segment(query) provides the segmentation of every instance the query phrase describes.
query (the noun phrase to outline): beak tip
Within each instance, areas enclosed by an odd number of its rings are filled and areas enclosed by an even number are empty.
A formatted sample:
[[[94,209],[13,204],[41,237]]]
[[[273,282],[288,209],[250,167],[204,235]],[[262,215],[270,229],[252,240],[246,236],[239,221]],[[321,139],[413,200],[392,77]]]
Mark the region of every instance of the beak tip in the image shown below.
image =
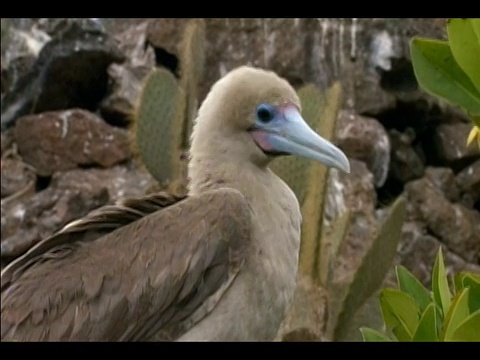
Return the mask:
[[[341,154],[340,159],[339,159],[337,168],[342,171],[348,174],[350,174],[351,169],[350,168],[350,163],[348,159],[344,153],[342,151]]]

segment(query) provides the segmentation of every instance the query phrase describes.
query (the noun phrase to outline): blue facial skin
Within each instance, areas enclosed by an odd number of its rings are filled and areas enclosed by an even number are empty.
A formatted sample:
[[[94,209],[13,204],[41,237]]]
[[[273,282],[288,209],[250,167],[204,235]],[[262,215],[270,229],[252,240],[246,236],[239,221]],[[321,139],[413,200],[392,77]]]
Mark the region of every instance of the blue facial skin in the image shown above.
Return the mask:
[[[255,141],[260,148],[268,155],[278,155],[291,154],[307,158],[321,162],[327,166],[339,169],[348,173],[350,169],[349,161],[343,152],[334,145],[320,136],[314,131],[309,126],[302,117],[298,108],[292,104],[286,104],[278,106],[262,103],[257,106],[255,113],[255,120],[253,125],[250,130]]]

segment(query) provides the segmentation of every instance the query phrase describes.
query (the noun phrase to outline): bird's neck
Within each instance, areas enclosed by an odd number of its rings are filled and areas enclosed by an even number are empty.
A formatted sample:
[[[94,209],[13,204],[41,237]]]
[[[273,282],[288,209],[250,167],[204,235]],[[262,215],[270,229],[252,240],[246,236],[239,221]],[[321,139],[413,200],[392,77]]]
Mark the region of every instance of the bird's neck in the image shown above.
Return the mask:
[[[264,186],[268,184],[272,189],[275,188],[278,182],[283,182],[267,167],[259,167],[249,162],[236,159],[222,159],[221,155],[212,156],[202,155],[191,158],[189,165],[188,173],[189,179],[189,194],[199,194],[211,190],[228,187],[239,190],[247,199],[251,199],[255,196],[255,192],[261,191]]]

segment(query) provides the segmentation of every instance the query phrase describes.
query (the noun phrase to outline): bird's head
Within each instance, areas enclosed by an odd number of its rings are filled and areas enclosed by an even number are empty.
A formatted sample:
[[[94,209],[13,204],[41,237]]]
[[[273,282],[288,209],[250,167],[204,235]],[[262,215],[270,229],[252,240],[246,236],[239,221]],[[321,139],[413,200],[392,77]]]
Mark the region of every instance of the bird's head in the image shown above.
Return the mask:
[[[349,160],[341,150],[311,129],[302,117],[300,100],[292,86],[273,72],[247,66],[243,66],[231,71],[214,85],[200,108],[192,137],[192,153],[201,153],[213,156],[248,160],[259,166],[265,166],[275,157],[281,155],[296,155],[315,160],[346,172],[350,170]]]

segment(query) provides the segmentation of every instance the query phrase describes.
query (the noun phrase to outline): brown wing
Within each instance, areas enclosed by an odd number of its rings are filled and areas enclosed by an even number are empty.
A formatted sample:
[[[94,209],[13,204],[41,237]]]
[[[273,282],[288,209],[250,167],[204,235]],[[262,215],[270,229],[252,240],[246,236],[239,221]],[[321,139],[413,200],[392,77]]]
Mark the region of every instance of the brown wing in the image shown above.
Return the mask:
[[[185,199],[187,195],[176,194],[164,192],[158,192],[141,198],[123,199],[119,201],[114,205],[107,205],[91,212],[84,217],[69,223],[54,235],[41,241],[34,246],[25,254],[16,259],[11,263],[2,271],[1,280],[1,287],[2,291],[7,288],[14,276],[21,273],[32,264],[39,261],[38,257],[43,255],[49,257],[53,256],[54,253],[61,253],[60,248],[67,250],[71,244],[78,242],[88,242],[97,239],[103,235],[152,213],[158,211],[176,203],[181,200]],[[48,252],[53,249],[57,250],[54,252]]]
[[[10,265],[2,273],[2,284],[1,339],[11,339],[37,341],[93,340],[102,341],[128,340],[173,339],[193,324],[193,319],[211,309],[234,278],[243,262],[250,237],[250,209],[243,196],[237,190],[221,189],[191,197],[142,217],[93,240],[77,241],[58,240],[58,244],[48,247],[41,254],[31,255],[40,248],[33,249],[23,258]],[[77,226],[84,226],[84,232],[78,231],[70,234],[81,238],[91,230],[85,222],[70,227],[70,232]],[[101,220],[95,224],[101,229]],[[68,236],[65,232],[56,236]],[[54,236],[49,243],[55,243]]]

